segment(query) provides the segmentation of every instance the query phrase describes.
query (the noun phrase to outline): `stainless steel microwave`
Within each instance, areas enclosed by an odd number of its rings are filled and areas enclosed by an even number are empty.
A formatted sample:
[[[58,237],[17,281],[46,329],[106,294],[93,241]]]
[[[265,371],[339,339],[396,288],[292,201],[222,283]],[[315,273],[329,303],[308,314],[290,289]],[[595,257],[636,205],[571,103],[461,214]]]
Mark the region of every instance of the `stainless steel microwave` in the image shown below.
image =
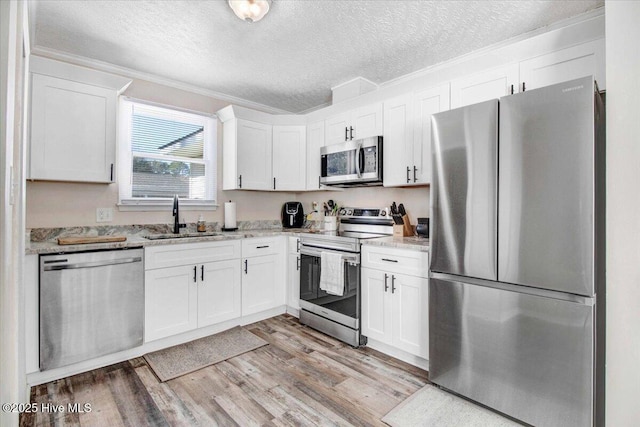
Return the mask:
[[[382,185],[383,175],[382,146],[382,135],[321,147],[321,169],[320,184],[341,187],[356,186],[371,186]]]

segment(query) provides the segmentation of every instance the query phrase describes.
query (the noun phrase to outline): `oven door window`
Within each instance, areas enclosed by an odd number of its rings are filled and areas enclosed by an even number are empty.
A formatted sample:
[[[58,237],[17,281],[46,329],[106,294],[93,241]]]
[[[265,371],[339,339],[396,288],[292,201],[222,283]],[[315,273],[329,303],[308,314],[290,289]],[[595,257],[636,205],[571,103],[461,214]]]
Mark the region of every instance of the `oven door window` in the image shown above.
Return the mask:
[[[341,296],[332,295],[328,294],[319,288],[321,271],[320,264],[320,257],[305,254],[301,254],[300,285],[300,298],[305,301],[322,307],[355,319],[359,318],[359,308],[358,286],[360,279],[360,273],[359,266],[345,263],[345,293]]]

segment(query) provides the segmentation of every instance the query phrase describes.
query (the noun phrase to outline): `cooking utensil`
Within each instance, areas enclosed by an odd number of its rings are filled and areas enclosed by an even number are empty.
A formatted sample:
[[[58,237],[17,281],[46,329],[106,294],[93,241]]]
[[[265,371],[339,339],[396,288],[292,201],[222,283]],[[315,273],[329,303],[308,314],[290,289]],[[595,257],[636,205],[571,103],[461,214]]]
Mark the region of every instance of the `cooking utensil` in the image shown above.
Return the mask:
[[[403,216],[407,214],[403,204],[401,202],[398,207],[398,213]]]

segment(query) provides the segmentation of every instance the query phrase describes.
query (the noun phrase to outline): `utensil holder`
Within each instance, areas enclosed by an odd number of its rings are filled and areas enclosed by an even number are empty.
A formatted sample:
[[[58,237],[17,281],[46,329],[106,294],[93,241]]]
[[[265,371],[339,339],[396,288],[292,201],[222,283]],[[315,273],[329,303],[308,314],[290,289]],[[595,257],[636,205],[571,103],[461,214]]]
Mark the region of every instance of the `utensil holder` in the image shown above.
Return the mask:
[[[325,216],[323,222],[324,226],[323,227],[325,231],[336,231],[337,229],[337,216]]]

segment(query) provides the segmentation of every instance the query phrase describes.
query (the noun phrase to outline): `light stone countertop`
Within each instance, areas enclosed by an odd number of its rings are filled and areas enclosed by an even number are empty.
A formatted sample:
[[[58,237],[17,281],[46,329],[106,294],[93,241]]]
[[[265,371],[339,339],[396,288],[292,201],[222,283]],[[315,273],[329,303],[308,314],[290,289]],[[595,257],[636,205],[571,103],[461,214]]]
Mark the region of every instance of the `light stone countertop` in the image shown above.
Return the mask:
[[[423,252],[428,252],[430,248],[429,238],[416,237],[412,236],[408,237],[401,237],[389,236],[387,237],[382,237],[363,241],[363,245],[382,246],[403,249],[417,250]]]
[[[56,238],[49,237],[48,239],[40,241],[27,241],[25,251],[27,255],[36,254],[67,253],[86,251],[103,250],[179,244],[201,242],[210,242],[231,240],[256,237],[278,236],[280,235],[296,237],[308,233],[318,233],[318,231],[306,228],[288,229],[279,228],[257,229],[247,229],[230,232],[220,232],[216,235],[208,235],[170,239],[160,239],[154,240],[146,239],[143,235],[154,234],[154,230],[142,229],[133,227],[129,229],[124,226],[116,230],[116,234],[126,236],[128,240],[121,242],[98,243],[69,245],[58,245]],[[397,237],[389,236],[385,237],[364,240],[363,244],[416,250],[421,251],[429,251],[429,239],[414,237]],[[74,229],[75,233],[80,230],[82,235],[96,235],[95,230],[86,227],[85,229]]]
[[[207,235],[199,236],[151,240],[143,237],[146,234],[155,234],[146,232],[130,233],[122,232],[117,234],[126,236],[128,240],[120,242],[98,243],[70,245],[58,245],[56,240],[50,240],[38,242],[28,241],[27,242],[25,251],[27,255],[34,254],[69,253],[74,252],[141,247],[163,245],[170,245],[188,243],[222,241],[256,237],[279,236],[279,235],[294,236],[312,232],[310,229],[252,229],[250,230],[239,230],[231,232],[221,232],[217,235]]]

